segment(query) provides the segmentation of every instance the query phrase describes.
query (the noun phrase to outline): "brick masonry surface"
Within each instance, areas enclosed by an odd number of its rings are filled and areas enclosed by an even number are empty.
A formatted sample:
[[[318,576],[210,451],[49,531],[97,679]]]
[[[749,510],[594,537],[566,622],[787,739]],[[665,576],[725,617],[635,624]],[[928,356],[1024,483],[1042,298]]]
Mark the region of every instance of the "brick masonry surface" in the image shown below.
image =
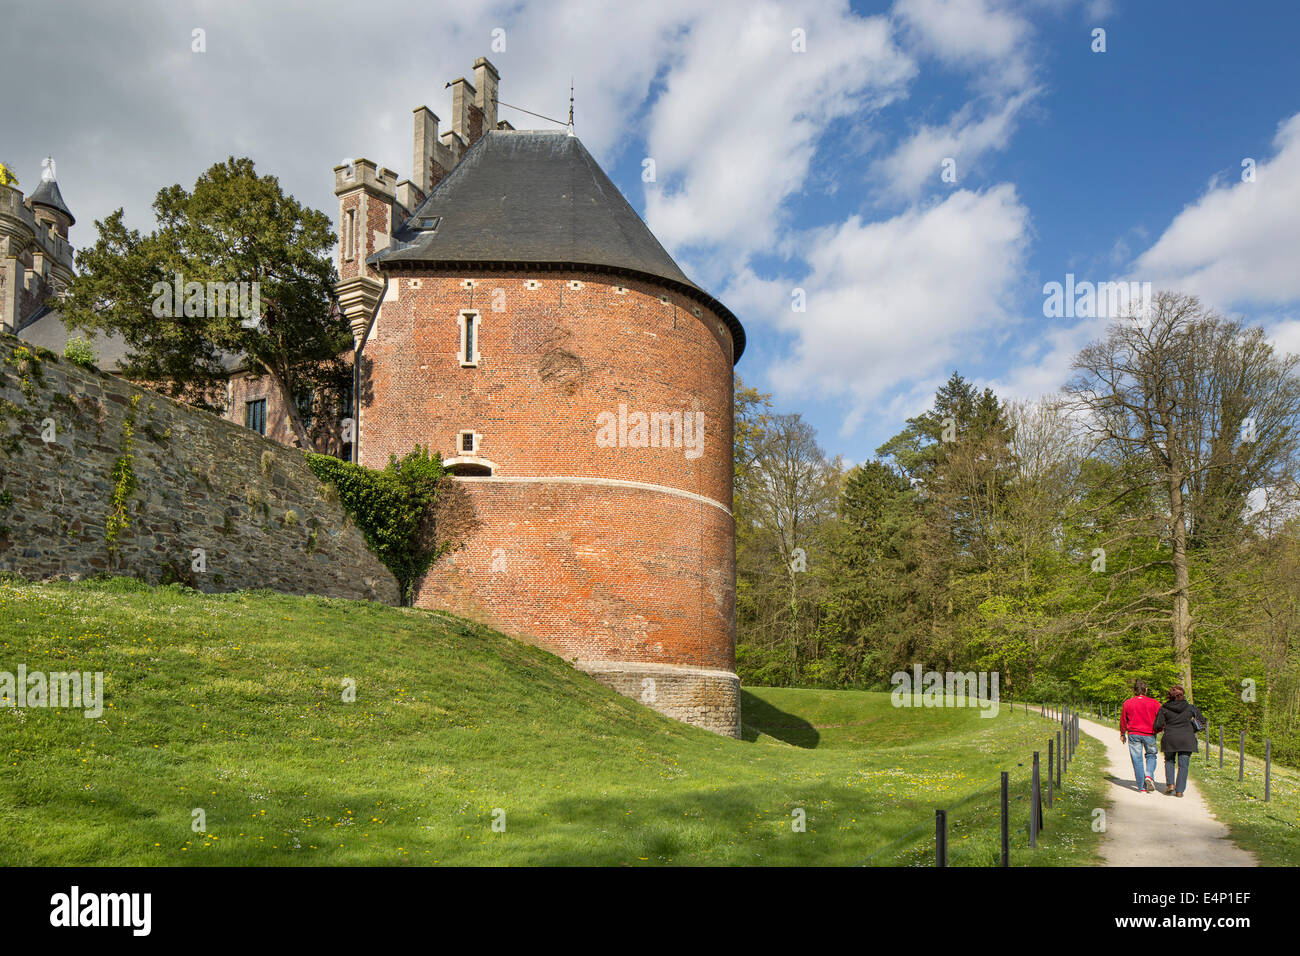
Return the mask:
[[[110,375],[86,370],[54,356],[24,357],[19,340],[0,335],[0,568],[32,579],[73,578],[100,573],[124,573],[157,583],[177,579],[209,592],[259,587],[285,592],[398,603],[397,582],[370,551],[332,492],[308,469],[303,452],[277,444],[214,415],[184,406]],[[107,539],[116,486],[113,470],[129,453],[138,487],[124,500],[125,525],[111,549]],[[195,572],[193,549],[203,549],[206,571]],[[47,420],[54,421],[54,442],[43,441]]]
[[[459,478],[466,527],[454,530],[463,547],[434,567],[416,589],[416,605],[448,609],[546,647],[585,668],[602,664],[602,679],[622,692],[639,687],[638,666],[651,666],[672,674],[671,692],[650,706],[681,719],[735,735],[740,695],[734,671],[734,525],[732,517],[732,341],[719,317],[684,295],[647,282],[583,271],[531,272],[485,271],[456,274],[394,270],[363,361],[360,461],[374,468],[422,443],[449,459],[473,459],[492,476]],[[618,417],[621,405],[627,414],[679,413],[703,416],[703,436],[696,452],[685,447],[606,447],[596,439],[601,413]],[[477,365],[464,367],[460,355],[462,310],[478,311]],[[463,430],[479,435],[477,449],[467,457],[456,442]]]

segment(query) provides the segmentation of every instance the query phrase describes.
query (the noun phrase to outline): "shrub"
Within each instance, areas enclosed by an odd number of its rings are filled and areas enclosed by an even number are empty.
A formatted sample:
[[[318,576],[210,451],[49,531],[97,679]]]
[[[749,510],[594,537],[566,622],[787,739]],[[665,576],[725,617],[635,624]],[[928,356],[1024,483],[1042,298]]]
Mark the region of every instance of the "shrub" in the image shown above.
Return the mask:
[[[67,340],[63,353],[63,357],[77,365],[87,369],[94,369],[97,357],[94,349],[88,338],[82,337],[72,337]]]
[[[415,582],[451,547],[449,542],[437,542],[434,509],[444,471],[440,456],[417,445],[413,451],[400,460],[391,454],[389,464],[382,470],[371,469],[326,455],[309,453],[306,460],[317,477],[332,484],[338,493],[340,501],[362,532],[369,547],[395,577],[401,590],[403,604],[409,604]]]

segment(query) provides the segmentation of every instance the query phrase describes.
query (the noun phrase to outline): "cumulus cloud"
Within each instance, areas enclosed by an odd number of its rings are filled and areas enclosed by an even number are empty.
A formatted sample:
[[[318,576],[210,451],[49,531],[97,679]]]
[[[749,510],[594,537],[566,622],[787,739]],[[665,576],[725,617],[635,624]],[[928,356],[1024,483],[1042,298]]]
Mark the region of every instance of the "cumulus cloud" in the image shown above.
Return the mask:
[[[913,64],[894,44],[886,18],[860,18],[843,6],[809,2],[795,5],[768,3],[714,6],[693,23],[679,42],[679,50],[651,112],[647,140],[658,181],[646,188],[646,206],[648,223],[669,248],[706,247],[741,258],[773,239],[783,202],[803,187],[820,138],[833,121],[890,100],[914,73]],[[795,29],[806,35],[806,53],[792,50]]]
[[[928,207],[911,209],[886,221],[868,222],[855,214],[837,226],[811,231],[801,238],[810,272],[801,282],[765,280],[744,273],[726,294],[750,315],[764,319],[792,339],[786,356],[771,367],[769,379],[779,391],[845,401],[845,432],[852,431],[868,413],[881,414],[890,393],[940,376],[956,360],[970,358],[1007,332],[1009,296],[1019,275],[1030,219],[1013,186],[1003,184],[983,192],[961,190]],[[791,286],[806,290],[806,312],[792,311]]]
[[[25,190],[38,182],[41,156],[56,156],[62,190],[79,221],[71,237],[83,246],[93,238],[92,221],[123,205],[131,226],[151,226],[150,205],[158,188],[175,182],[191,185],[200,172],[231,154],[252,156],[261,171],[275,173],[295,196],[328,213],[335,209],[331,167],[342,158],[363,156],[410,176],[413,108],[427,104],[449,128],[450,79],[470,75],[474,58],[486,54],[502,73],[502,100],[562,120],[567,114],[570,80],[575,84],[577,127],[585,145],[606,165],[635,129],[657,77],[671,69],[682,37],[702,15],[690,0],[662,0],[653,4],[579,0],[529,5],[509,1],[460,7],[399,1],[381,17],[358,16],[355,5],[333,0],[305,4],[191,6],[148,0],[129,18],[94,0],[70,0],[54,18],[38,3],[7,10],[0,38],[0,59],[10,77],[41,77],[0,104],[0,126],[22,134],[6,148]],[[542,120],[503,107],[501,116],[521,128],[556,128]],[[205,29],[206,53],[191,52],[191,32]],[[493,51],[493,30],[504,30],[505,50]],[[720,72],[725,72],[726,41],[715,50]],[[732,5],[730,17],[743,15],[743,7]],[[51,50],[58,53],[58,68],[51,68]]]
[[[894,14],[918,48],[951,66],[980,71],[981,80],[992,90],[1020,89],[1029,83],[1031,71],[1026,53],[1030,26],[1009,4],[988,0],[898,0],[894,7]]]
[[[1300,299],[1300,159],[1300,113],[1281,122],[1274,140],[1274,156],[1267,160],[1256,157],[1255,182],[1217,181],[1197,200],[1182,210],[1155,243],[1137,259],[1133,272],[1134,277],[1195,294],[1223,309],[1236,305],[1288,303]]]
[[[916,199],[926,182],[937,186],[940,182],[941,163],[950,158],[955,162],[956,181],[961,182],[967,173],[986,153],[1005,149],[1015,128],[1017,116],[1038,90],[1029,89],[1008,97],[981,115],[975,102],[968,103],[941,126],[924,125],[897,147],[893,153],[877,162],[873,171],[882,181],[882,191],[896,197]]]

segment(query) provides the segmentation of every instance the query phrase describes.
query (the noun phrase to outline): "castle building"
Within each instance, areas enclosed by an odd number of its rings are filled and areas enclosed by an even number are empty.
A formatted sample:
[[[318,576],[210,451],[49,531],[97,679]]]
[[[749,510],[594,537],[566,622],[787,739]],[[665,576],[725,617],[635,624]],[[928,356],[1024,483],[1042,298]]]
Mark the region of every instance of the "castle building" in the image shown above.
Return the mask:
[[[59,311],[49,304],[72,281],[74,265],[74,251],[67,234],[76,220],[63,199],[56,177],[54,160],[47,157],[38,186],[26,198],[17,184],[0,178],[0,333],[8,333],[34,345],[61,352],[70,334]],[[98,334],[90,339],[105,370],[115,371],[126,352],[125,344],[119,337]]]
[[[740,732],[739,681],[734,671],[733,368],[745,345],[744,329],[730,310],[686,277],[572,131],[517,130],[497,118],[498,71],[480,57],[471,82],[459,78],[452,85],[452,129],[438,134],[439,120],[426,106],[415,110],[412,180],[361,158],[334,167],[339,203],[339,300],[358,344],[357,460],[375,468],[421,444],[441,453],[470,516],[461,527],[463,547],[439,561],[416,587],[415,604],[458,613],[549,649],[610,686],[672,717],[735,737]]]
[[[0,333],[13,334],[26,343],[62,354],[69,339],[86,334],[67,325],[58,307],[59,295],[71,281],[74,273],[74,250],[67,233],[76,220],[63,199],[55,174],[54,160],[46,159],[40,183],[27,198],[15,183],[0,178]],[[296,444],[283,398],[267,376],[252,368],[242,356],[223,355],[221,361],[226,371],[225,417],[286,445]],[[340,396],[308,394],[300,397],[298,410],[306,423],[315,451],[348,455],[349,445],[341,439],[339,421],[346,413],[339,410]],[[120,334],[96,331],[88,336],[96,366],[106,372],[121,373],[131,350]],[[346,364],[352,361],[351,351],[341,356]]]

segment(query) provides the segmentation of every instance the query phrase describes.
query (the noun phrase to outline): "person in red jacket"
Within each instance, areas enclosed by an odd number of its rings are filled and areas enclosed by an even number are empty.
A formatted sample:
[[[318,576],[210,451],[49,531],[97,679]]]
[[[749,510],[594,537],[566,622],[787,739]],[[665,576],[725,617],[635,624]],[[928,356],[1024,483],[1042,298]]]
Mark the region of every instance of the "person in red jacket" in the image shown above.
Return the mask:
[[[1138,679],[1133,682],[1134,696],[1126,700],[1122,706],[1119,725],[1121,741],[1127,741],[1135,774],[1137,789],[1141,792],[1150,792],[1156,789],[1153,776],[1156,766],[1158,749],[1155,734],[1154,721],[1161,706],[1159,701],[1148,695],[1148,686],[1145,681]]]

